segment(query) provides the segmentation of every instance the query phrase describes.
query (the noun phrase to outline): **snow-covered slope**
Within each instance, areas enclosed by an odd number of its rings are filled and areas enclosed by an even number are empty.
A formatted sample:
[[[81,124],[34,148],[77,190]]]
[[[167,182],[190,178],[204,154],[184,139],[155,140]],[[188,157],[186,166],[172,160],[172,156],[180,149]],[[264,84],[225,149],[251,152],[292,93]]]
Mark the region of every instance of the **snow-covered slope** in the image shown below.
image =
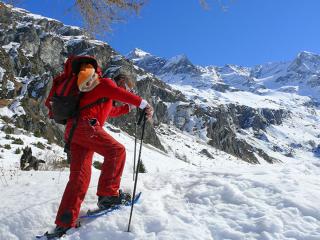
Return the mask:
[[[318,179],[320,163],[317,159],[304,156],[294,161],[283,159],[283,163],[273,164],[252,165],[238,161],[232,156],[208,147],[195,138],[164,127],[163,132],[171,132],[171,138],[166,138],[166,144],[173,146],[175,153],[165,154],[147,145],[143,146],[142,157],[147,172],[139,175],[138,191],[144,192],[141,199],[135,207],[131,231],[126,233],[129,214],[129,208],[111,214],[88,222],[84,222],[80,229],[70,231],[63,239],[78,239],[113,240],[146,239],[179,240],[244,239],[320,239],[320,185]],[[52,228],[58,205],[68,178],[68,169],[57,171],[36,171],[27,172],[17,170],[19,156],[13,153],[15,147],[10,150],[3,150],[0,158],[1,174],[0,239],[34,239],[34,236]],[[122,188],[128,191],[132,190],[132,164],[134,140],[124,132],[110,133],[127,147],[127,162],[122,182]],[[82,206],[81,215],[88,209],[95,207],[97,199],[95,195],[99,171],[94,169],[89,191]],[[63,154],[63,150],[57,146],[51,150],[41,151],[31,145],[37,156],[47,158],[53,154]],[[25,145],[40,141],[47,145],[45,140],[21,134],[12,136],[23,138]],[[204,154],[199,154],[199,150],[204,148],[214,157],[213,161]],[[99,155],[95,155],[94,160],[103,161]],[[4,134],[0,133],[3,140]]]
[[[79,230],[70,230],[63,239],[167,240],[274,239],[320,239],[320,185],[318,180],[320,149],[320,110],[317,104],[319,55],[303,52],[294,61],[286,63],[269,63],[251,68],[232,65],[221,67],[209,66],[205,67],[195,66],[184,54],[168,60],[137,49],[128,56],[137,66],[133,67],[105,43],[88,39],[80,29],[66,26],[57,21],[32,14],[22,9],[13,9],[13,17],[19,20],[17,26],[9,25],[0,33],[0,37],[5,43],[0,48],[2,56],[0,72],[1,92],[5,98],[0,100],[0,220],[0,240],[33,239],[37,235],[54,228],[55,215],[68,178],[69,169],[59,167],[65,157],[62,148],[37,135],[52,130],[52,125],[43,121],[45,112],[31,105],[44,97],[47,84],[54,73],[61,70],[61,64],[67,54],[95,54],[102,63],[119,63],[138,73],[138,87],[155,106],[155,132],[166,152],[145,144],[142,151],[142,159],[147,171],[139,176],[138,190],[143,192],[141,200],[135,207],[131,233],[126,232],[130,209],[125,209],[83,224]],[[106,130],[127,147],[127,161],[121,186],[124,190],[133,191],[132,170],[134,139],[126,133],[108,124]],[[18,148],[30,146],[35,156],[46,161],[39,171],[20,171],[20,154]],[[80,214],[96,206],[96,188],[100,171],[93,168],[91,184]],[[256,156],[260,164],[253,165],[238,160],[245,150]],[[13,29],[21,42],[14,42],[7,33]],[[275,159],[274,164],[267,164],[265,154]],[[153,74],[170,84],[171,88],[155,78]],[[230,155],[226,153],[232,146],[237,154]],[[94,161],[104,161],[100,155],[94,155]],[[4,10],[9,16],[11,10]],[[250,145],[242,147],[245,142]]]

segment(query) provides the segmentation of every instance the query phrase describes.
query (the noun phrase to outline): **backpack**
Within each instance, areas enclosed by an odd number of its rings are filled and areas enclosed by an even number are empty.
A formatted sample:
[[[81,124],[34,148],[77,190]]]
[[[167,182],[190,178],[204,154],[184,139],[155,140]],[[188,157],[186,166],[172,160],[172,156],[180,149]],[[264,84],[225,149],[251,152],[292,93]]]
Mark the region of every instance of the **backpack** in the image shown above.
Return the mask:
[[[97,62],[93,57],[89,56],[69,56],[64,65],[64,71],[54,78],[53,81],[52,87],[47,98],[45,102],[45,106],[49,109],[49,118],[54,119],[55,122],[61,124],[65,125],[69,118],[73,118],[77,114],[81,93],[78,88],[77,83],[77,76],[80,70],[81,63],[89,63],[93,65],[95,69],[99,76],[101,76],[101,71],[98,66]]]
[[[65,125],[68,119],[73,118],[72,128],[71,128],[68,139],[65,143],[64,151],[67,153],[68,162],[70,163],[71,159],[70,150],[70,145],[72,140],[73,134],[77,125],[79,114],[81,110],[89,108],[94,105],[102,103],[108,100],[105,98],[101,98],[94,102],[79,108],[80,99],[82,95],[77,85],[77,76],[80,70],[80,65],[83,63],[88,63],[92,64],[95,69],[96,73],[101,77],[101,70],[98,66],[97,62],[94,57],[88,56],[69,56],[64,65],[64,71],[54,78],[53,81],[52,87],[47,98],[45,102],[45,106],[49,109],[49,118],[53,119],[57,123]]]

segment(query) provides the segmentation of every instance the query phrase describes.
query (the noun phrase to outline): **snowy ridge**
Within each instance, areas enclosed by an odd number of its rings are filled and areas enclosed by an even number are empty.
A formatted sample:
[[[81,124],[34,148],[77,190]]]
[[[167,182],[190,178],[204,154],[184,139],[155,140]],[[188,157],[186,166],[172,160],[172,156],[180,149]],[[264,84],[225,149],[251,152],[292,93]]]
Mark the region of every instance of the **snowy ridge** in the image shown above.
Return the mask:
[[[155,74],[161,79],[170,84],[189,85],[196,89],[204,87],[208,89],[212,88],[217,90],[216,85],[222,83],[227,85],[226,89],[233,89],[233,91],[247,91],[257,93],[266,89],[281,91],[286,91],[288,87],[294,87],[299,95],[307,96],[319,100],[320,82],[320,55],[304,51],[298,54],[296,58],[291,62],[269,63],[252,67],[245,67],[234,65],[226,65],[222,67],[212,66],[201,67],[193,65],[185,55],[180,55],[167,60],[162,58],[162,63],[150,69],[150,64],[154,65],[154,59],[159,58],[148,53],[148,55],[138,55],[131,59],[132,53],[128,54],[128,58],[132,60],[137,65]],[[225,89],[218,91],[225,91]]]
[[[35,20],[42,20],[44,19],[48,21],[54,21],[59,22],[58,20],[42,16],[42,15],[35,14],[31,13],[25,9],[14,7],[13,6],[12,11],[22,14],[23,14],[27,17],[31,18]],[[6,5],[9,6],[11,5]]]

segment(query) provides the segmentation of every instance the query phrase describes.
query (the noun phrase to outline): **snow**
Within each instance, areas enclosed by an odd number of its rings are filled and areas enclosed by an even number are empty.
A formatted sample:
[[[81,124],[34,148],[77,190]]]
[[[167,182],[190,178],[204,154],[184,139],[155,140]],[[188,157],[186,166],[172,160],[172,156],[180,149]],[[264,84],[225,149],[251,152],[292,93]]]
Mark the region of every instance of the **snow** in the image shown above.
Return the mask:
[[[147,78],[151,78],[155,76],[151,75],[153,74],[148,73],[141,75],[137,75],[136,81],[140,81],[146,79]]]
[[[81,28],[79,26],[75,26],[64,24],[64,26],[69,28],[77,30],[81,30]]]
[[[176,56],[175,56],[169,59],[163,67],[164,69],[172,67],[172,65],[178,64],[178,63],[182,61],[187,60],[187,57],[184,55],[178,55]]]
[[[148,73],[147,74],[139,75],[137,75],[136,81],[140,81],[145,79],[149,77],[150,78],[154,77],[151,75],[153,74]]]
[[[123,56],[121,55],[115,55],[111,57],[112,61],[115,62],[119,61],[123,59]]]
[[[21,8],[14,7],[13,9],[12,7],[12,11],[17,12],[31,18],[35,20],[42,20],[44,19],[48,21],[52,21],[59,22],[58,20],[42,16],[37,14],[33,14],[26,10]]]
[[[0,67],[0,82],[2,82],[2,80],[6,71],[6,70]]]
[[[14,116],[12,115],[16,114],[7,107],[3,107],[1,108],[0,109],[0,116],[5,116],[10,118]]]
[[[158,239],[166,240],[188,239],[320,239],[320,184],[318,180],[320,164],[318,158],[307,156],[295,160],[282,158],[283,163],[254,165],[239,161],[234,157],[213,148],[209,149],[214,159],[199,154],[200,149],[209,147],[197,138],[170,127],[162,126],[162,139],[169,153],[164,153],[148,145],[143,145],[142,158],[148,172],[139,175],[138,190],[143,192],[141,199],[135,206],[130,234],[126,232],[130,209],[128,208],[94,220],[85,222],[79,230],[70,230],[63,239]],[[0,196],[2,217],[0,219],[0,239],[32,239],[36,235],[53,228],[55,215],[68,178],[68,170],[60,171],[37,171],[23,172],[18,169],[19,155],[13,154],[15,145],[12,150],[2,149],[0,161],[0,167],[2,172],[0,186],[2,194]],[[134,139],[123,132],[111,134],[127,147],[127,161],[121,187],[126,190],[133,190],[132,166]],[[25,145],[31,146],[36,156],[43,159],[53,154],[63,155],[63,149],[54,145],[52,150],[42,151],[31,144],[38,141],[47,144],[46,140],[26,135],[23,131],[19,134],[12,136],[22,138]],[[89,190],[82,206],[81,214],[95,206],[97,199],[95,195],[99,171],[93,168],[93,174]],[[174,156],[177,151],[186,156],[186,161],[182,161]],[[0,132],[1,145],[9,143],[4,137],[4,133]],[[102,156],[95,155],[94,160],[102,161]]]
[[[84,37],[82,36],[65,36],[62,38],[68,41],[65,43],[65,47],[66,45],[67,47],[75,45],[80,43],[84,41]]]
[[[94,44],[95,45],[102,46],[106,46],[106,43],[102,41],[98,40],[88,40],[88,42]]]
[[[126,55],[126,58],[129,58],[133,60],[133,61],[137,59],[143,58],[149,56],[151,56],[151,54],[144,51],[138,48],[135,48],[135,49],[131,51],[131,52]]]
[[[17,22],[16,27],[16,29],[27,28],[28,28],[33,25],[32,22]]]
[[[7,110],[4,111],[6,116],[20,115],[24,115],[26,114],[23,107],[21,105],[21,100],[23,99],[27,92],[29,83],[31,83],[34,79],[38,77],[39,76],[35,76],[28,78],[29,77],[20,78],[22,77],[17,77],[14,79],[18,82],[20,82],[23,84],[20,95],[18,95],[10,105]]]
[[[14,42],[10,42],[9,44],[1,46],[6,52],[7,53],[9,53],[12,48],[14,51],[18,51],[16,50],[20,47],[20,43]]]
[[[7,81],[7,90],[10,91],[14,90],[15,88],[14,87],[14,83],[12,81],[8,80]]]

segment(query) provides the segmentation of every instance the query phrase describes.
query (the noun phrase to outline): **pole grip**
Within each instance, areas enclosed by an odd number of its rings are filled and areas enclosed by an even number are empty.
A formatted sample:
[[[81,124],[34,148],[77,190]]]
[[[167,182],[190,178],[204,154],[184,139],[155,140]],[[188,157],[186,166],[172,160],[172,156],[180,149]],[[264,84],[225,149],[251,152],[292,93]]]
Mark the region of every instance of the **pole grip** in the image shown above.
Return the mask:
[[[140,114],[137,124],[137,125],[141,125],[142,120],[145,120],[146,116],[146,108],[144,108]]]

